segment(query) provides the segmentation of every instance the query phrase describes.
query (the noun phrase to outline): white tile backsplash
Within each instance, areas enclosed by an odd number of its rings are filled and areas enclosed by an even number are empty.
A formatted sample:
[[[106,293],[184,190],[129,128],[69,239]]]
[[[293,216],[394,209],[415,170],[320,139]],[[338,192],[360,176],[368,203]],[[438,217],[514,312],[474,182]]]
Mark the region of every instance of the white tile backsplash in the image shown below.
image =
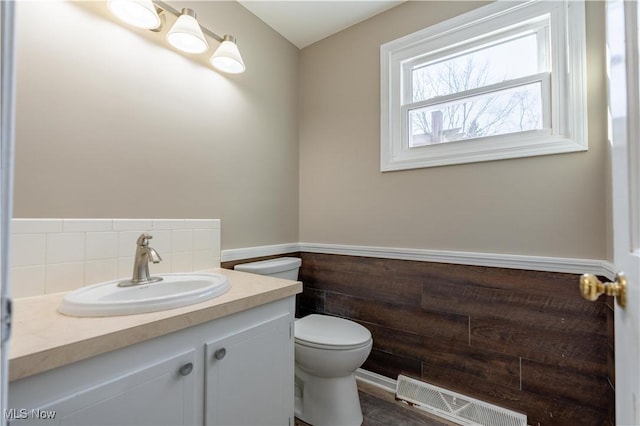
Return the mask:
[[[39,265],[37,266],[17,267],[11,268],[11,292],[13,298],[18,298],[35,296],[45,294],[45,265]]]
[[[13,235],[12,240],[11,262],[13,267],[24,266],[44,265],[46,261],[46,234],[42,233],[36,233],[32,234],[17,234]]]
[[[185,220],[179,219],[154,219],[152,226],[153,230],[166,230],[183,229],[187,228],[187,224]]]
[[[213,250],[201,250],[193,252],[193,267],[194,271],[200,271],[210,269],[216,267],[215,265],[220,263],[215,254]]]
[[[76,262],[72,263],[47,264],[45,268],[45,293],[48,294],[70,291],[83,286],[77,283],[83,283],[84,279],[84,262]]]
[[[113,219],[63,219],[63,232],[69,232],[110,231],[113,229]]]
[[[85,257],[85,233],[72,232],[70,233],[53,233],[47,234],[46,259],[47,264],[78,262],[83,262]]]
[[[152,274],[199,271],[220,267],[220,220],[197,219],[12,219],[12,254],[11,284],[13,297],[27,297],[72,290],[83,286],[131,276],[137,238],[145,231],[153,236],[150,245],[157,250],[163,260],[158,264],[149,264]]]
[[[171,260],[171,267],[173,272],[189,272],[194,271],[193,256],[193,251],[177,253],[172,253]]]
[[[189,251],[193,251],[193,230],[190,229],[186,230],[172,230],[172,252],[175,253],[185,252]]]
[[[117,231],[131,231],[138,230],[147,231],[151,231],[152,227],[153,219],[113,219],[113,229]]]
[[[33,233],[63,232],[63,219],[30,219],[12,219],[12,234]]]
[[[118,272],[117,277],[128,277],[132,275],[133,271],[133,267],[134,257],[125,258],[127,257],[121,257],[117,259],[118,268]]]
[[[202,250],[212,250],[214,247],[214,236],[215,234],[214,230],[204,229],[197,229],[193,231],[193,251]]]
[[[118,238],[119,236],[117,232],[86,232],[85,253],[85,259],[89,261],[107,259],[114,259],[118,257]]]
[[[123,277],[127,276],[118,274],[118,259],[112,259],[89,261],[85,262],[84,281],[84,285],[89,285],[106,281],[112,280],[116,277]]]

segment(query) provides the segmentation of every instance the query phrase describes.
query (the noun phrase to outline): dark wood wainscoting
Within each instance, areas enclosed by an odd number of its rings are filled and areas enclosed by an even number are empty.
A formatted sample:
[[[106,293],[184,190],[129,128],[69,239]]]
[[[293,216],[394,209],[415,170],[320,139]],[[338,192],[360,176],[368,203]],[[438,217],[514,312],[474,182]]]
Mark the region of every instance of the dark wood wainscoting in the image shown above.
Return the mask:
[[[338,316],[359,322],[372,332],[374,340],[373,350],[363,368],[394,379],[401,373],[526,414],[530,425],[615,425],[613,407],[613,317],[610,302],[604,299],[594,303],[585,302],[578,293],[578,275],[571,274],[312,253],[295,253],[303,259],[300,277],[305,289],[298,297],[298,316],[318,313]],[[231,267],[238,262],[225,262],[222,267]]]

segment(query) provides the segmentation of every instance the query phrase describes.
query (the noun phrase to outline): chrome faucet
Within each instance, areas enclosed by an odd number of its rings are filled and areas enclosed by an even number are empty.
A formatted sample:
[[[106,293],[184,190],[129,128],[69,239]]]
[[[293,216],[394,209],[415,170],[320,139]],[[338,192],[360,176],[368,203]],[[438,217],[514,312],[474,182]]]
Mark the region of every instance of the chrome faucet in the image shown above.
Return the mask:
[[[142,233],[136,241],[137,246],[134,261],[133,273],[131,279],[122,281],[117,285],[120,287],[126,287],[157,282],[162,280],[162,277],[151,277],[149,273],[149,262],[159,263],[162,259],[155,249],[149,246],[149,240],[153,238],[152,236],[146,233]]]

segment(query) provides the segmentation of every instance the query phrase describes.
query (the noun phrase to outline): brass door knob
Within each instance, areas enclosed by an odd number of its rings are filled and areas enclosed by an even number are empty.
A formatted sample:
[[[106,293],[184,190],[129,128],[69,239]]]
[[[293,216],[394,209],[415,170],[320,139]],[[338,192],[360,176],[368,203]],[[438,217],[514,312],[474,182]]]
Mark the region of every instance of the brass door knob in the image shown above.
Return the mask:
[[[595,275],[589,274],[582,275],[580,279],[580,290],[582,295],[587,301],[596,301],[600,295],[604,294],[616,297],[617,302],[622,308],[626,307],[627,295],[627,280],[625,274],[619,271],[614,282],[610,282],[602,283]]]

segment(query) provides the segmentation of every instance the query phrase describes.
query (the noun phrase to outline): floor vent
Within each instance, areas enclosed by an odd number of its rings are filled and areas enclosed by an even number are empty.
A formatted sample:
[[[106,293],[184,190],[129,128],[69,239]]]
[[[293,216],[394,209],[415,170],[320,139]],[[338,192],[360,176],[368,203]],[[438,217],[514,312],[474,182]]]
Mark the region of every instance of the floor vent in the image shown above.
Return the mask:
[[[413,406],[463,425],[474,426],[478,425],[487,426],[527,426],[527,419],[525,415],[490,404],[426,383],[402,375],[398,375],[396,391],[396,399],[406,402]]]

